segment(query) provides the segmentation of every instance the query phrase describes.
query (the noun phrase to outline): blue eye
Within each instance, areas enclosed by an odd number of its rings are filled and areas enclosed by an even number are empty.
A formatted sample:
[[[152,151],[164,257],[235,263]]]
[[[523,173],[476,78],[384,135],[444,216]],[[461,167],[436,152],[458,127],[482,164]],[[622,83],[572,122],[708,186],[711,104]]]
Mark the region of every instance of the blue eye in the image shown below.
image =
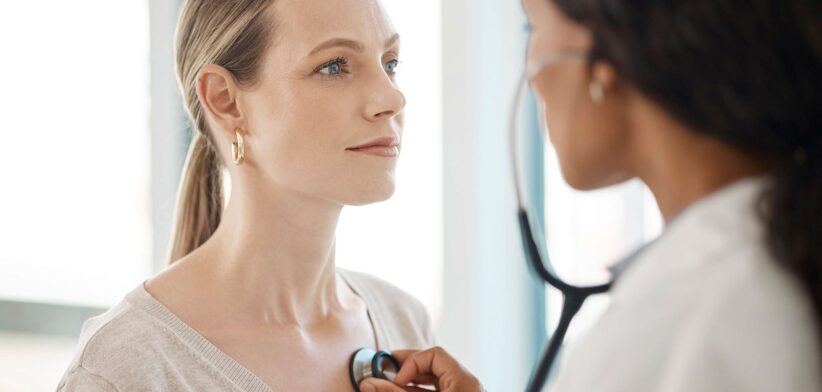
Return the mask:
[[[315,72],[326,75],[337,76],[343,74],[345,70],[344,67],[348,62],[345,58],[338,58],[318,68]]]
[[[338,63],[334,63],[328,65],[323,69],[328,71],[326,72],[322,72],[333,75],[340,74],[342,69],[340,64]]]
[[[399,61],[397,60],[393,60],[389,62],[385,65],[385,69],[388,74],[392,74],[392,75],[396,73],[396,70],[399,65]]]

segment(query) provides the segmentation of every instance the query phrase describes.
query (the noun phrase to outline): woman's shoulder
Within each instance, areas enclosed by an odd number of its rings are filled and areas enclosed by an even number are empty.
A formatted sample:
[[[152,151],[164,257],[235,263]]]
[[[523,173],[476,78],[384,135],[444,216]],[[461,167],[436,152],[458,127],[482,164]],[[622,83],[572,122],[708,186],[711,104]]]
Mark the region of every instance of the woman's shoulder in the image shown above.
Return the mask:
[[[379,304],[381,308],[387,308],[403,310],[405,314],[409,312],[414,315],[421,316],[427,315],[425,308],[419,299],[413,296],[397,286],[389,282],[375,276],[365,273],[347,270],[338,269],[338,271],[354,290],[360,295],[371,302],[375,302]]]
[[[115,383],[147,364],[159,364],[157,353],[162,351],[172,337],[162,323],[151,317],[145,309],[145,291],[141,285],[125,296],[123,300],[110,308],[105,312],[89,319],[82,326],[76,352],[58,386],[58,390],[72,390],[72,385],[103,387],[108,386],[113,389]],[[130,381],[128,385],[140,385]]]
[[[711,290],[706,293],[705,310],[711,314],[711,319],[730,324],[734,322],[749,325],[771,325],[777,327],[776,333],[785,328],[812,329],[815,324],[813,306],[799,279],[782,266],[778,262],[763,244],[752,244],[748,246],[742,246],[716,261],[716,266],[708,267],[713,269]]]
[[[370,274],[356,271],[341,269],[337,269],[338,273],[349,283],[366,290],[371,291],[375,294],[380,294],[399,301],[405,301],[422,306],[420,301],[396,285],[385,280]]]
[[[358,295],[366,302],[374,317],[379,318],[380,323],[386,326],[387,333],[396,333],[412,337],[411,342],[415,346],[429,346],[434,345],[435,341],[428,312],[420,300],[393,284],[384,280],[369,274],[347,270],[338,269],[339,273]]]
[[[126,295],[124,299],[104,312],[85,321],[81,329],[78,346],[77,359],[85,364],[110,348],[121,349],[120,345],[133,339],[137,335],[144,334],[152,330],[150,321],[141,311],[138,304],[134,302],[134,298],[137,294],[136,289]]]
[[[736,251],[725,260],[719,260],[723,265],[716,281],[701,297],[702,306],[682,322],[684,329],[676,351],[681,353],[682,377],[695,374],[714,375],[719,365],[723,366],[725,376],[745,381],[746,387],[739,390],[772,390],[817,391],[822,387],[822,379],[818,370],[822,365],[819,330],[810,300],[797,279],[778,264],[769,253],[759,246]],[[715,379],[711,375],[707,380]]]

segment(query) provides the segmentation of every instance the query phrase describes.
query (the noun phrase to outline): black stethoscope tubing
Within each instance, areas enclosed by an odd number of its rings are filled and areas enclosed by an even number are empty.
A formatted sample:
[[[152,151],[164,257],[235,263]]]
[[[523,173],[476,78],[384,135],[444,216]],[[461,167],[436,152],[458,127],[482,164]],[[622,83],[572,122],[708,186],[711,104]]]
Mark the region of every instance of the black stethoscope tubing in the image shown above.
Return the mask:
[[[526,390],[528,392],[538,392],[542,390],[554,364],[568,328],[573,318],[578,312],[586,299],[591,295],[604,293],[609,291],[614,281],[603,284],[592,286],[577,286],[567,283],[546,268],[543,257],[530,220],[527,211],[521,185],[517,133],[520,101],[528,81],[526,73],[522,78],[518,86],[512,109],[509,140],[514,181],[518,206],[518,218],[525,256],[536,274],[546,283],[560,291],[563,299],[563,305],[558,326],[547,342],[542,354],[533,371]]]

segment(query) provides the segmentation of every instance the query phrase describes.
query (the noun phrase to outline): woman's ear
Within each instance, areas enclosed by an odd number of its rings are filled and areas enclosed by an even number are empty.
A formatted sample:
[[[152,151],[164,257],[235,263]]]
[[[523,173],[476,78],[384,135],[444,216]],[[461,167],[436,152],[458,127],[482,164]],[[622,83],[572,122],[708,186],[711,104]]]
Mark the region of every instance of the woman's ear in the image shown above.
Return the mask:
[[[609,63],[602,61],[595,61],[591,67],[591,80],[602,86],[605,92],[613,90],[618,82],[618,76],[614,67]]]
[[[231,138],[234,138],[234,129],[241,128],[244,120],[237,99],[239,87],[233,75],[227,69],[215,64],[207,64],[199,72],[196,89],[205,114],[218,128],[211,131],[222,133]]]

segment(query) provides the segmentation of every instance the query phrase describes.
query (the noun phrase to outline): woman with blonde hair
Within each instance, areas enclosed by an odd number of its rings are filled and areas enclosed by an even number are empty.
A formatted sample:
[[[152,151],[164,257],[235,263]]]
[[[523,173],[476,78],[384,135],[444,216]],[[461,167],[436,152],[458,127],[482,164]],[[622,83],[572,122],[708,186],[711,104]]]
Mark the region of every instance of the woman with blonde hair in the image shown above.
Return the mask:
[[[351,391],[347,366],[350,355],[361,346],[384,350],[432,345],[428,316],[420,303],[397,288],[367,275],[342,270],[335,267],[335,229],[343,206],[367,204],[387,199],[394,191],[395,166],[399,155],[405,100],[395,81],[399,47],[398,36],[378,0],[187,0],[182,9],[176,40],[177,74],[194,133],[181,185],[169,268],[137,287],[109,311],[85,322],[78,352],[57,390]],[[223,199],[223,171],[230,176],[231,191],[227,204]]]

